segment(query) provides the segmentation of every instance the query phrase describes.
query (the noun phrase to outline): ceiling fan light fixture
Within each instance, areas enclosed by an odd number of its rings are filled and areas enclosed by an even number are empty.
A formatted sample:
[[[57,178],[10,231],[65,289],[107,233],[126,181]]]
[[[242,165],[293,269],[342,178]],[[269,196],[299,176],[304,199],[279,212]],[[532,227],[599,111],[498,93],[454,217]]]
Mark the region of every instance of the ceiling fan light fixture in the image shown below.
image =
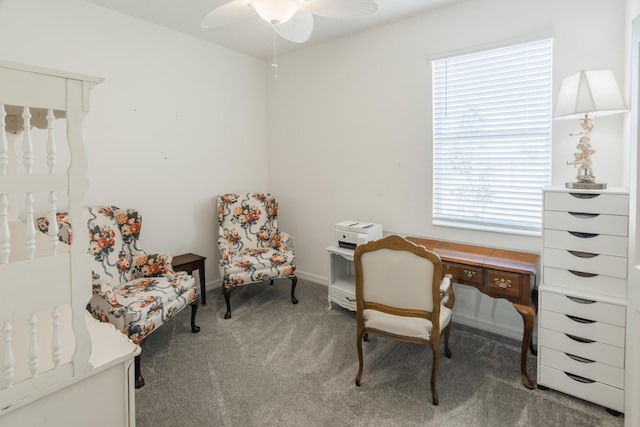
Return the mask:
[[[299,0],[251,0],[251,4],[254,8],[257,14],[264,20],[275,25],[284,23],[290,20],[295,14],[298,11],[300,4]]]

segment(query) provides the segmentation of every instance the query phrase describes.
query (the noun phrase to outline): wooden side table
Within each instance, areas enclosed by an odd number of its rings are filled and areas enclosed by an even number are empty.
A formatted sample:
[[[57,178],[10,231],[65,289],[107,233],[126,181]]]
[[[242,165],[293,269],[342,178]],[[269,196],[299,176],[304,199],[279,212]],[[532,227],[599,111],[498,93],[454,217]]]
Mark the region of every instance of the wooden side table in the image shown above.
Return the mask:
[[[172,264],[174,271],[185,271],[192,275],[193,270],[198,270],[199,274],[201,293],[201,304],[206,306],[205,267],[205,257],[191,253],[187,253],[173,257]]]

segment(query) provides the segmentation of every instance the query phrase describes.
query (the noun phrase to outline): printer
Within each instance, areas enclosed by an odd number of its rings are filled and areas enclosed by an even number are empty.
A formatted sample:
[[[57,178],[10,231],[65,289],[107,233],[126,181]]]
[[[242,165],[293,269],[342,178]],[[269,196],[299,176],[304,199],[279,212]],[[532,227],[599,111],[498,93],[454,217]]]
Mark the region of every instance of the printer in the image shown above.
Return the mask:
[[[382,238],[383,229],[381,224],[376,224],[368,222],[350,221],[344,221],[335,224],[335,237],[336,245],[343,248],[354,249],[359,245]]]

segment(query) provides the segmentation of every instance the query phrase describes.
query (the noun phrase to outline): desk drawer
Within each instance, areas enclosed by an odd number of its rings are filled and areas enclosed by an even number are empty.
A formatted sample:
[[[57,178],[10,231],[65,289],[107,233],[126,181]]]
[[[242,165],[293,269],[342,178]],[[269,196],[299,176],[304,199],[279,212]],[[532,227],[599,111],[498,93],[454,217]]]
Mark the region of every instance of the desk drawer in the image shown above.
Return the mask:
[[[571,252],[567,250],[548,248],[544,248],[543,265],[548,266],[595,274],[601,274],[616,277],[627,278],[627,258],[607,255],[602,255],[595,253],[582,253],[575,251]]]
[[[547,310],[578,317],[624,327],[626,323],[626,308],[622,306],[600,301],[593,299],[588,300],[569,295],[541,290],[540,295],[540,306],[542,310]]]
[[[579,357],[575,355],[551,349],[543,346],[539,355],[541,364],[590,379],[619,388],[624,388],[624,369],[615,367],[599,362],[584,358]]]
[[[502,297],[507,298],[512,301],[517,300],[521,297],[522,291],[522,278],[520,274],[499,271],[495,270],[487,269],[485,271],[486,278],[484,291],[489,295],[495,297]]]
[[[624,390],[622,389],[598,382],[581,382],[577,379],[573,379],[564,372],[541,364],[539,376],[539,382],[540,384],[551,388],[603,406],[620,412],[624,412]]]
[[[627,194],[609,194],[570,192],[564,191],[560,192],[546,191],[544,195],[544,209],[549,210],[596,213],[601,214],[626,215],[628,211],[629,197]]]
[[[544,211],[544,229],[568,230],[578,232],[624,236],[628,235],[628,217],[621,215],[612,215],[596,214],[562,211]]]
[[[550,329],[583,339],[601,342],[619,347],[624,347],[625,341],[625,328],[621,326],[612,325],[608,323],[600,322],[564,314],[552,311],[543,310],[539,319],[541,327]]]
[[[620,298],[626,298],[626,291],[627,283],[624,278],[588,273],[565,269],[545,266],[543,270],[544,283],[566,288],[572,290],[578,290],[584,292],[610,296]]]
[[[539,336],[541,347],[545,347],[549,348],[613,366],[623,369],[625,365],[625,349],[621,347],[611,345],[595,341],[589,342],[569,337],[567,334],[546,328],[539,327]]]
[[[615,236],[604,234],[600,234],[558,230],[548,229],[544,229],[544,247],[602,254],[623,257],[627,257],[627,238],[624,236]]]
[[[478,287],[482,287],[483,275],[483,268],[474,266],[443,262],[443,274],[451,274],[454,283],[469,284]]]

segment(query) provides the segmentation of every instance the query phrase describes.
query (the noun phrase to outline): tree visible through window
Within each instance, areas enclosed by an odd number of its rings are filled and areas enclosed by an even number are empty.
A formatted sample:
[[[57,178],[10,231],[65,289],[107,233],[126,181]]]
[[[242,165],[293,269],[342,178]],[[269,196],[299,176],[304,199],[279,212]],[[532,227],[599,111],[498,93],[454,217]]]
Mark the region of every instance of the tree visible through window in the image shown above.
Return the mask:
[[[542,188],[550,183],[551,171],[551,138],[552,38],[433,61],[433,147],[434,161],[433,184],[433,224],[528,234],[540,234],[542,219]]]

